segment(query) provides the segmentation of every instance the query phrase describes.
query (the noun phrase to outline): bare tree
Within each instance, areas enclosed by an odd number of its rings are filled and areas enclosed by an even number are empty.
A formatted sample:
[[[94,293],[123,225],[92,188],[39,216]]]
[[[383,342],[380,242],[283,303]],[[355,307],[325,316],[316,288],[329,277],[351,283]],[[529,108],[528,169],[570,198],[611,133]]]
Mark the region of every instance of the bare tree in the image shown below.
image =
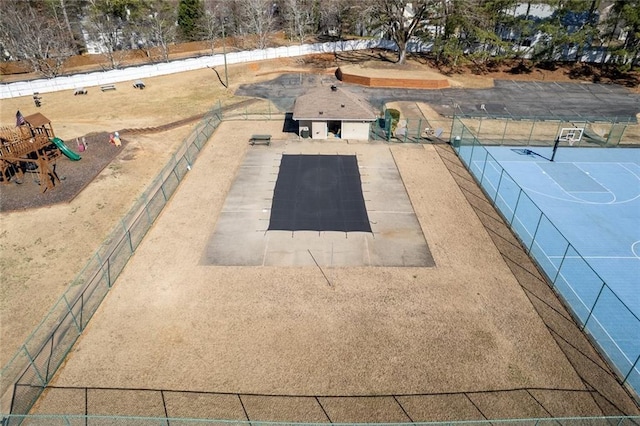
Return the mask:
[[[74,54],[73,41],[68,33],[54,15],[44,4],[39,4],[39,9],[27,2],[0,2],[0,38],[4,47],[9,51],[12,56],[18,59],[27,61],[33,71],[38,72],[47,77],[53,77],[59,74],[66,59]]]
[[[245,26],[246,6],[243,0],[204,0],[205,12],[205,25],[203,37],[210,41],[211,48],[213,49],[213,37],[220,36],[235,36],[236,39],[226,41],[238,43],[236,42],[242,41],[247,32],[248,25]]]
[[[224,25],[228,19],[226,16],[227,10],[225,3],[227,2],[221,1],[210,0],[205,2],[204,7],[205,5],[202,33],[203,40],[207,40],[212,54],[215,54],[215,41],[221,36],[227,36]]]
[[[284,0],[284,18],[287,25],[289,37],[296,40],[302,44],[309,35],[312,34],[317,27],[318,15],[317,8],[320,6],[317,0]]]
[[[136,24],[140,20],[145,8],[146,2],[142,0],[121,0],[117,1],[107,0],[89,0],[88,17],[88,26],[90,35],[97,42],[102,53],[106,55],[109,60],[111,68],[115,69],[119,67],[126,54],[126,49],[131,48],[130,41],[134,39]]]
[[[278,11],[276,3],[271,0],[238,0],[242,8],[242,22],[240,27],[244,29],[246,33],[256,35],[257,47],[262,50],[267,47],[270,33],[273,31],[276,18],[276,14]]]
[[[83,10],[87,3],[87,0],[48,0],[54,13],[62,15],[62,18],[57,18],[57,21],[61,23],[69,34],[70,39],[75,42],[74,48],[77,55],[85,49],[79,17],[83,14]]]
[[[319,33],[336,37],[342,38],[343,33],[348,33],[355,34],[359,32],[357,26],[365,27],[367,22],[371,20],[371,14],[361,7],[366,3],[355,0],[322,0],[320,4],[319,13]]]
[[[421,0],[410,2],[403,0],[377,0],[371,3],[374,15],[378,18],[377,23],[378,28],[388,35],[397,44],[398,50],[398,57],[397,62],[401,64],[405,63],[406,59],[407,45],[410,40],[418,31],[423,29],[430,9],[438,5],[436,0]]]
[[[99,45],[99,49],[108,59],[112,68],[116,69],[120,66],[123,56],[121,49],[123,36],[122,23],[122,19],[101,12],[95,5],[94,0],[92,0],[91,14],[89,16],[89,32],[91,36]]]
[[[168,0],[151,0],[147,3],[145,3],[138,19],[131,24],[135,26],[137,35],[143,39],[139,40],[141,44],[147,46],[147,56],[151,57],[150,51],[149,47],[158,47],[163,61],[169,62],[169,44],[175,41],[177,32],[176,23],[177,14],[176,9]]]

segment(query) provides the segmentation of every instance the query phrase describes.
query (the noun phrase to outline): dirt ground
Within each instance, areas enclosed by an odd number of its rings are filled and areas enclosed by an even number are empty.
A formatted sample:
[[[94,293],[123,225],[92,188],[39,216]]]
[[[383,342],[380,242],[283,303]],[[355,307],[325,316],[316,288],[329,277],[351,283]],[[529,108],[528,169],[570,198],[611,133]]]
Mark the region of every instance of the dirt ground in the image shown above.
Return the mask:
[[[524,291],[456,180],[460,172],[448,168],[450,150],[440,153],[439,145],[397,144],[299,140],[282,133],[281,122],[227,121],[220,126],[98,310],[52,383],[57,388],[47,391],[35,409],[40,414],[88,409],[89,413],[155,415],[162,412],[159,398],[140,404],[128,404],[133,389],[162,389],[176,392],[196,392],[211,400],[223,393],[239,394],[243,406],[211,401],[204,405],[185,397],[179,407],[195,417],[224,409],[226,419],[290,421],[377,422],[599,415],[637,411],[619,386],[615,392],[603,392],[602,379],[588,382],[554,337],[557,332],[590,360],[582,362],[592,371],[603,367],[576,327],[572,336],[562,330],[571,323],[566,313],[552,334],[531,301],[532,295]],[[247,150],[267,150],[285,154],[302,152],[356,154],[363,174],[384,155],[391,155],[434,258],[435,267],[342,267],[291,261],[287,266],[221,266],[201,261],[209,240],[218,227],[234,187],[248,178],[240,168],[260,166]],[[87,386],[89,396],[104,387],[113,390],[110,399],[73,404],[59,397]],[[265,194],[257,189],[241,191],[242,211],[262,212]],[[250,147],[246,142],[256,127],[275,136],[271,147]],[[287,234],[278,242],[269,236],[270,249],[282,252],[295,241]],[[557,313],[564,311],[559,303],[537,291],[533,295]],[[306,237],[333,245],[330,232]],[[260,224],[250,228],[259,240],[266,238]],[[168,417],[177,412],[173,400],[167,403]],[[379,205],[380,210],[394,211],[394,202]],[[523,267],[527,264],[511,252],[510,258]],[[516,246],[515,240],[502,230],[503,239]],[[433,404],[436,397],[445,403],[438,410]],[[303,399],[311,404],[299,406],[291,401]],[[273,167],[274,160],[265,157],[264,165]],[[462,396],[468,399],[456,408]]]
[[[167,161],[176,148],[193,128],[188,124],[161,132],[142,132],[129,134],[119,154],[70,202],[21,211],[3,212],[0,216],[0,271],[2,275],[0,300],[0,365],[6,364],[93,253]],[[126,87],[105,93],[90,87],[87,96],[73,96],[71,92],[44,93],[42,107],[36,110],[30,97],[1,100],[0,119],[1,125],[14,125],[16,109],[26,115],[39,111],[50,119],[57,136],[68,142],[89,134],[113,132],[117,130],[157,127],[204,113],[219,101],[225,104],[244,100],[233,97],[233,91],[239,84],[274,78],[272,74],[291,69],[318,72],[332,71],[323,57],[229,66],[231,87],[225,90],[215,72],[209,69],[147,79],[145,90],[141,91]],[[491,85],[491,76],[455,75],[449,77],[462,87],[485,87]],[[251,272],[247,279],[262,280],[259,273]],[[421,157],[416,166],[423,167],[425,159]],[[351,280],[350,271],[341,278]],[[350,61],[363,59],[353,55]],[[406,164],[415,160],[405,157]],[[387,275],[380,271],[382,280]],[[223,272],[222,278],[232,271]]]
[[[162,132],[156,131],[122,133],[124,143],[115,159],[100,171],[95,180],[69,202],[48,205],[41,208],[3,212],[0,218],[0,268],[2,279],[0,290],[0,365],[5,365],[73,279],[124,214],[166,163],[177,147],[190,133],[194,123],[190,123]],[[207,112],[219,102],[224,105],[245,100],[231,98],[235,86],[264,78],[255,74],[284,66],[281,61],[271,65],[237,66],[229,67],[231,87],[225,90],[214,71],[208,69],[148,79],[144,91],[127,87],[109,92],[102,92],[96,88],[89,88],[86,96],[75,96],[69,91],[44,94],[42,106],[36,110],[30,97],[3,99],[0,111],[0,124],[10,126],[15,124],[15,111],[20,110],[25,116],[39,111],[50,119],[56,135],[73,148],[77,137],[93,134],[105,135],[123,129],[141,129],[158,127]],[[41,200],[54,198],[53,191],[43,194],[28,174],[21,185],[12,184],[2,192],[0,203],[5,204],[5,197],[37,197]],[[60,189],[74,185],[72,167],[83,168],[83,161],[72,162],[62,156],[59,160],[61,170],[68,169],[67,178],[61,182]],[[89,142],[88,157],[107,148],[109,157],[114,151],[106,136]],[[38,203],[6,199],[6,206],[25,206]],[[87,178],[92,173],[82,173],[80,178]]]

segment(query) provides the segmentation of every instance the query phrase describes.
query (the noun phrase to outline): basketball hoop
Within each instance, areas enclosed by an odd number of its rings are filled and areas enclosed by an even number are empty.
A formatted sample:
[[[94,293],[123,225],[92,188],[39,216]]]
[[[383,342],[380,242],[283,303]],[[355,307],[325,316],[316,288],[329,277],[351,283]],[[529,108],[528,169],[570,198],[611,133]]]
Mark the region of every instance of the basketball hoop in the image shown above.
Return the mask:
[[[562,128],[558,138],[562,142],[568,142],[569,146],[573,146],[575,142],[580,142],[583,136],[584,128],[574,127],[572,128]]]

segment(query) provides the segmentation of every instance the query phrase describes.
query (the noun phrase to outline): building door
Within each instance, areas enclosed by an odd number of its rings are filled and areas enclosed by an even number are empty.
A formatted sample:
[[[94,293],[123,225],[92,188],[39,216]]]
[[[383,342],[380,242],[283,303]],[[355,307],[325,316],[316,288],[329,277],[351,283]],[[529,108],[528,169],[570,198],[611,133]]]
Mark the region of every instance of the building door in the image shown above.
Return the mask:
[[[323,121],[316,121],[312,122],[312,139],[327,139],[327,122]]]
[[[328,124],[328,130],[329,136],[341,137],[341,121],[328,121],[327,126]]]

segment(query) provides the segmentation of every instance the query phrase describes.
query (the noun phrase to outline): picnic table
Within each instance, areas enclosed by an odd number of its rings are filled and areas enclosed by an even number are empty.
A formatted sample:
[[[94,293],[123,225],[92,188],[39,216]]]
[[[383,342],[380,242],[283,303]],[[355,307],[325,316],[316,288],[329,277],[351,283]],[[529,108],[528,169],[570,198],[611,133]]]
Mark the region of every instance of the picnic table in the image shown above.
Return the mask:
[[[258,143],[262,143],[267,145],[268,146],[270,145],[271,137],[271,135],[265,134],[255,134],[253,135],[252,135],[249,141],[251,145],[254,145]]]

